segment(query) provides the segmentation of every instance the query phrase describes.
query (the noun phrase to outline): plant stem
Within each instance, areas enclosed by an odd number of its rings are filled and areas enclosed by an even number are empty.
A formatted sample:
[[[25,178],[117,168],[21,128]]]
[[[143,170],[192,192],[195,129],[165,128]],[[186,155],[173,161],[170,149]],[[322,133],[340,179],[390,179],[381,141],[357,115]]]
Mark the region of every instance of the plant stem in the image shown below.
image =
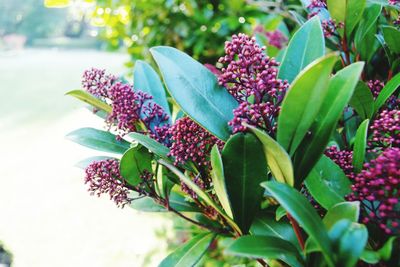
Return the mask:
[[[268,264],[262,259],[257,259],[257,263],[258,262],[264,267],[268,267]]]
[[[304,250],[305,246],[304,240],[302,236],[300,228],[296,220],[288,213],[287,212],[287,216],[292,225],[293,228],[296,236],[300,245],[301,249]]]

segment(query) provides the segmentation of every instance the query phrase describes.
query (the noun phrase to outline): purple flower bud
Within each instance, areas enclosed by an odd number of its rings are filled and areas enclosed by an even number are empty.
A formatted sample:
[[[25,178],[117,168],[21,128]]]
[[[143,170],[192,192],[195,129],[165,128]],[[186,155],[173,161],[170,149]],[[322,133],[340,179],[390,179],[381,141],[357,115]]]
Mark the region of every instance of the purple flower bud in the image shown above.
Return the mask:
[[[115,76],[111,75],[105,73],[105,70],[98,69],[94,68],[87,70],[83,73],[82,81],[82,85],[85,90],[97,97],[107,98],[108,96],[108,91],[111,87],[112,85],[117,79]]]

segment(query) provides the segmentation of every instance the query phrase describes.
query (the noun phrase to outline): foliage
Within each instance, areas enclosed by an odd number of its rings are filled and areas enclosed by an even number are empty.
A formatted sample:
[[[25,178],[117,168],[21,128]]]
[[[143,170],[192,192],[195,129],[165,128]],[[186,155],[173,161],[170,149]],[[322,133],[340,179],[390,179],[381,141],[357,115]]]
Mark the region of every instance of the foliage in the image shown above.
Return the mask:
[[[170,212],[193,224],[197,234],[162,261],[161,266],[193,266],[202,262],[204,254],[210,262],[232,260],[233,265],[253,260],[264,266],[362,266],[376,262],[383,266],[399,266],[397,237],[400,233],[400,197],[398,187],[400,183],[400,103],[398,99],[399,75],[398,50],[392,45],[398,34],[398,5],[392,1],[303,1],[303,7],[292,7],[290,20],[282,13],[278,23],[290,24],[293,18],[300,24],[290,34],[289,43],[280,43],[278,51],[259,47],[262,38],[251,38],[243,34],[235,35],[227,42],[218,66],[207,68],[186,54],[172,47],[158,46],[150,50],[162,76],[162,83],[149,65],[138,64],[134,77],[134,85],[98,70],[85,71],[83,87],[88,93],[73,91],[71,95],[107,113],[108,132],[85,128],[68,134],[72,140],[92,148],[113,153],[116,158],[95,161],[86,168],[86,180],[92,193],[107,193],[118,202],[144,211]],[[282,61],[280,67],[269,55],[277,55]],[[101,173],[95,166],[104,166]],[[303,8],[310,14],[304,15]]]

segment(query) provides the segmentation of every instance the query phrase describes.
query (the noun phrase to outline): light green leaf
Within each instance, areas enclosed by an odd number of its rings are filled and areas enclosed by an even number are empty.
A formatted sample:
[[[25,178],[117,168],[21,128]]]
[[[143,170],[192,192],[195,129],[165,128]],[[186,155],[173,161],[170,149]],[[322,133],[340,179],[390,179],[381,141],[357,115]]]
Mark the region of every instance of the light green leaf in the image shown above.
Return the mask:
[[[267,180],[267,164],[260,164],[265,158],[261,143],[253,134],[249,134],[238,133],[231,137],[227,142],[222,152],[222,158],[224,169],[226,187],[233,214],[234,221],[237,223],[244,233],[247,233],[255,216],[259,209],[264,191],[259,185],[263,181]]]
[[[140,60],[136,60],[134,68],[134,89],[139,90],[145,92],[149,94],[153,97],[154,102],[161,106],[164,110],[169,116],[171,119],[171,115],[165,91],[161,81],[158,75],[154,69],[147,62]]]
[[[302,141],[296,152],[293,160],[296,180],[298,186],[308,174],[323,153],[333,133],[345,107],[349,102],[360,77],[364,64],[363,62],[357,62],[339,71],[330,79],[326,95],[320,95],[319,103],[311,102],[306,103],[310,106],[322,103],[314,118],[311,127],[304,128],[309,134]],[[302,118],[297,118],[302,124]],[[298,105],[298,103],[291,103],[294,105]],[[279,135],[279,127],[278,132]]]
[[[66,93],[66,95],[69,95],[74,97],[98,109],[100,109],[106,112],[107,113],[111,113],[112,111],[112,107],[106,103],[97,98],[85,91],[81,90],[73,90],[71,91]]]
[[[393,77],[384,87],[378,96],[375,101],[374,110],[375,115],[379,110],[385,103],[393,93],[397,90],[400,85],[400,73],[399,73]]]
[[[343,22],[345,25],[346,36],[349,37],[352,32],[357,24],[361,20],[366,4],[366,0],[327,0],[328,11],[333,19],[338,23]],[[343,29],[338,29],[339,33],[343,36]]]
[[[334,226],[334,224],[343,219],[346,219],[352,222],[358,222],[359,217],[360,213],[360,203],[357,201],[353,202],[345,202],[339,203],[330,208],[325,216],[324,215],[323,221],[327,228],[330,229]]]
[[[390,50],[391,51],[396,54],[399,54],[400,52],[400,45],[399,47],[400,39],[400,31],[394,27],[390,26],[382,26],[382,30],[384,38],[384,39]]]
[[[305,181],[305,184],[308,190],[316,201],[325,209],[329,209],[336,204],[345,201],[344,197],[351,192],[351,183],[348,177],[344,174],[343,170],[330,159],[324,155],[323,155],[310,173]]]
[[[193,267],[199,262],[201,258],[205,253],[208,248],[216,236],[210,233],[206,233],[204,234],[200,234],[191,239],[186,243],[181,246],[169,255],[160,263],[159,267]]]
[[[304,266],[304,263],[296,248],[289,242],[283,239],[272,236],[244,236],[235,240],[225,251],[226,253],[238,256],[254,258],[260,258],[280,260],[291,266],[295,267],[299,266]]]
[[[152,166],[151,164],[152,156],[145,147],[139,146],[137,147],[133,147],[126,151],[122,157],[120,163],[120,171],[121,175],[127,183],[133,186],[137,186],[142,180],[140,176],[147,170],[148,172],[152,173]]]
[[[278,74],[278,78],[285,80],[287,80],[290,84],[302,70],[313,61],[325,55],[325,41],[322,28],[318,16],[316,16],[308,21],[294,34],[289,43],[285,53],[282,59]]]
[[[106,131],[99,130],[92,128],[82,128],[69,133],[66,138],[83,146],[89,147],[89,148],[101,151],[114,153],[119,154],[123,154],[131,146],[128,142],[124,140],[119,140],[121,141],[116,140],[116,136]]]
[[[322,252],[326,261],[329,266],[334,266],[334,260],[332,256],[332,250],[331,243],[328,236],[326,228],[316,211],[305,197],[295,189],[285,184],[271,181],[262,183],[261,186],[265,187],[268,191],[281,205],[301,226],[315,243]]]
[[[190,57],[186,54],[174,48],[161,46],[150,48],[150,51],[159,67],[168,90],[177,103],[187,115],[188,115],[195,121],[220,139],[225,141],[229,138],[230,134],[228,123],[233,117],[233,111],[238,105],[237,101],[230,95],[226,89],[218,85],[216,76],[204,66]]]
[[[246,124],[245,126],[253,133],[255,134],[262,144],[266,160],[271,172],[277,181],[288,184],[292,186],[294,185],[294,179],[293,168],[291,160],[289,156],[285,150],[272,138],[264,132],[252,126]]]
[[[211,156],[211,164],[212,168],[211,173],[212,180],[215,192],[222,206],[226,213],[229,217],[233,218],[233,215],[228,196],[226,188],[225,178],[224,173],[224,169],[222,159],[217,145],[214,145],[213,149],[212,147],[210,158]]]
[[[370,89],[368,87],[364,82],[359,82],[349,103],[349,105],[353,107],[358,114],[363,120],[372,118],[372,116],[374,112],[374,99]]]
[[[338,58],[336,54],[330,54],[315,61],[300,73],[291,85],[283,101],[280,114],[278,120],[277,142],[292,156],[306,135],[311,125],[314,121],[323,102],[323,100],[328,91],[327,89],[328,81],[334,65]]]
[[[366,152],[367,140],[367,134],[368,130],[369,120],[367,119],[362,122],[357,131],[355,138],[354,146],[353,151],[353,165],[356,172],[360,172],[363,166],[364,161]]]

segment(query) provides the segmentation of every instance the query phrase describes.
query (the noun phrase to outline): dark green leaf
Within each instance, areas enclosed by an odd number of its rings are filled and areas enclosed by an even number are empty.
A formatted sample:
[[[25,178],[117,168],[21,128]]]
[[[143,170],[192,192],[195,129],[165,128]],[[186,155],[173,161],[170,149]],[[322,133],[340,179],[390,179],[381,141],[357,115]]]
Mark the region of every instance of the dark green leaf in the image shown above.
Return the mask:
[[[140,60],[135,61],[134,74],[134,89],[142,91],[150,94],[153,98],[154,102],[161,106],[167,114],[171,117],[168,103],[165,91],[161,81],[158,75],[154,69],[147,62]]]
[[[69,95],[74,97],[84,102],[89,104],[94,107],[98,109],[100,109],[108,113],[111,113],[112,111],[112,107],[106,103],[97,98],[85,91],[81,90],[72,90],[74,91],[67,92],[66,95]]]
[[[168,256],[160,263],[159,267],[193,267],[199,262],[201,258],[205,253],[208,248],[215,237],[214,235],[209,233],[200,234],[192,238],[186,243],[181,246]]]
[[[295,33],[291,39],[281,62],[278,75],[279,79],[287,80],[291,83],[302,70],[313,61],[321,57],[325,54],[325,43],[322,28],[318,16],[316,16],[308,21]]]
[[[351,183],[347,176],[344,174],[343,170],[330,159],[324,155],[323,155],[310,173],[305,181],[305,186],[306,184],[308,190],[316,201],[325,209],[329,209],[336,204],[345,201],[344,197],[351,192],[350,187]]]
[[[168,159],[168,157],[169,149],[165,146],[151,138],[145,135],[138,133],[129,133],[131,134],[127,135],[145,147],[153,153],[162,158],[167,159]]]
[[[130,145],[127,141],[123,140],[120,141],[116,140],[116,136],[106,131],[99,130],[92,128],[82,128],[69,133],[66,137],[70,140],[84,146],[97,150],[101,151],[114,153],[119,154],[123,154],[128,148],[129,150]]]
[[[100,161],[110,159],[116,159],[108,156],[93,156],[95,157],[90,157],[80,161],[75,164],[75,166],[81,169],[85,169],[92,163],[96,161]]]
[[[225,251],[226,253],[244,257],[257,258],[265,258],[271,260],[273,259],[282,261],[293,267],[300,266],[304,266],[303,262],[296,248],[289,242],[277,237],[271,236],[243,236],[234,241]]]
[[[334,224],[343,219],[346,219],[352,222],[358,222],[360,211],[360,203],[356,201],[357,202],[345,202],[339,203],[330,208],[325,216],[324,215],[323,221],[327,228],[330,229],[334,226]]]
[[[355,34],[355,44],[358,51],[360,49],[359,48],[362,44],[368,34],[371,30],[376,29],[376,22],[380,15],[381,14],[382,6],[377,4],[372,4],[365,9],[363,16],[361,20],[358,28]],[[374,33],[371,35],[375,35],[375,31]],[[367,44],[365,45],[369,45],[371,44]]]
[[[294,185],[293,166],[290,158],[286,151],[272,138],[264,132],[250,125],[245,125],[255,134],[262,144],[266,160],[271,172],[277,181],[288,184],[292,186]]]
[[[372,116],[374,112],[374,99],[370,89],[368,87],[365,83],[361,82],[359,82],[349,103],[350,106],[353,107],[358,114],[363,120],[372,118]]]
[[[309,101],[306,105],[313,106],[319,105],[320,107],[315,114],[314,120],[310,126],[306,128],[305,125],[301,132],[304,138],[297,150],[293,160],[295,170],[296,184],[299,185],[308,174],[323,153],[333,133],[346,105],[350,100],[361,73],[364,65],[362,62],[357,62],[339,71],[336,75],[332,77],[328,84],[327,93],[319,96],[318,103]],[[303,124],[304,116],[297,119]],[[298,105],[298,103],[291,103],[294,105]],[[304,136],[308,131],[308,136]],[[283,114],[283,106],[282,111]],[[279,127],[278,132],[279,135]]]
[[[382,30],[384,38],[384,39],[390,50],[391,51],[396,54],[399,54],[400,52],[400,45],[399,47],[400,39],[400,31],[394,27],[390,26],[382,26]]]
[[[161,46],[151,48],[151,52],[159,67],[168,90],[179,106],[194,120],[210,132],[222,140],[227,140],[230,135],[230,131],[228,123],[233,117],[233,111],[238,105],[237,101],[230,95],[226,89],[218,85],[216,76],[204,66],[190,57],[186,54],[174,48]]]
[[[380,93],[375,101],[374,112],[375,113],[377,113],[379,110],[385,103],[389,98],[397,89],[400,85],[400,73],[396,75],[385,85],[385,86]]]
[[[283,101],[280,114],[278,120],[278,126],[277,139],[278,143],[292,155],[306,135],[310,127],[318,113],[323,102],[323,100],[328,91],[327,87],[330,75],[333,67],[338,58],[336,54],[331,54],[315,61],[302,71],[291,85]]]
[[[367,250],[366,248],[362,254],[361,259],[366,262],[371,264],[375,264],[382,260],[387,261],[390,259],[393,251],[393,244],[395,240],[399,238],[398,236],[391,236],[386,242],[378,251]]]
[[[225,178],[224,173],[224,169],[222,159],[217,145],[214,145],[214,146],[211,151],[211,167],[212,165],[211,174],[212,180],[215,192],[216,192],[217,197],[226,213],[229,217],[233,218],[232,210],[230,204],[226,188]]]
[[[273,196],[300,225],[317,245],[322,252],[326,261],[329,266],[334,266],[334,260],[332,257],[332,249],[326,229],[321,219],[307,199],[303,195],[293,188],[285,184],[270,181],[260,184],[267,189],[269,193]]]
[[[264,191],[259,185],[262,181],[267,180],[267,165],[259,163],[265,161],[265,158],[261,143],[254,135],[239,133],[231,137],[227,142],[222,152],[222,158],[224,169],[226,187],[232,210],[234,220],[245,234],[247,232],[256,214],[259,209]]]
[[[120,171],[121,175],[127,183],[133,186],[137,186],[142,180],[140,176],[147,170],[148,172],[152,173],[152,164],[151,166],[152,155],[148,151],[148,149],[142,146],[133,147],[126,151],[122,157],[120,163]]]
[[[367,140],[367,134],[368,130],[369,120],[367,119],[362,122],[357,131],[354,144],[353,153],[353,163],[354,169],[358,172],[360,172],[363,166],[364,161],[366,152]]]

